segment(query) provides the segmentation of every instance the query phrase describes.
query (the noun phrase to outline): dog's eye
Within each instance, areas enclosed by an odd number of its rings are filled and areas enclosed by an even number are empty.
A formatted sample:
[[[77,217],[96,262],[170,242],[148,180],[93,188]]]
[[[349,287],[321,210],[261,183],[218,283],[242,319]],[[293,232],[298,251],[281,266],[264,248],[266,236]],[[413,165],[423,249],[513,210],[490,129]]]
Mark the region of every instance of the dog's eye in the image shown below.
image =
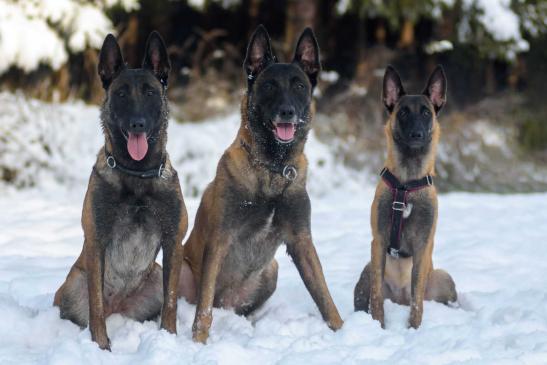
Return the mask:
[[[408,115],[408,111],[405,109],[401,109],[398,113],[399,118],[404,118]]]
[[[274,86],[271,82],[268,82],[264,84],[263,87],[265,91],[269,91],[273,90]]]
[[[117,96],[121,98],[124,98],[126,94],[125,93],[125,92],[121,90],[117,92]]]
[[[304,90],[305,86],[302,82],[297,82],[295,85],[296,89],[300,90]]]
[[[147,96],[152,96],[154,95],[154,91],[152,90],[147,90],[146,93]]]
[[[427,117],[431,116],[431,112],[427,109],[423,109],[422,114],[423,116]]]

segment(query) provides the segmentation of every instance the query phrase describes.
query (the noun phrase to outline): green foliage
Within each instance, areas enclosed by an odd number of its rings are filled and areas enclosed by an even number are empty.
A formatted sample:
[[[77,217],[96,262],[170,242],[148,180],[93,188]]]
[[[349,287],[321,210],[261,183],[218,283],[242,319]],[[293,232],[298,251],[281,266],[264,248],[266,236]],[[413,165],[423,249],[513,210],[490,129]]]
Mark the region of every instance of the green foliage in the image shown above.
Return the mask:
[[[432,18],[439,17],[443,9],[447,9],[449,1],[421,0],[423,1],[405,0],[391,0],[387,1],[377,0],[352,0],[349,5],[349,11],[357,14],[362,18],[373,18],[380,17],[385,18],[393,29],[396,30],[400,28],[402,24],[401,20],[406,19],[414,22],[421,18]]]
[[[547,149],[547,112],[545,111],[538,113],[529,113],[525,118],[520,128],[520,133],[519,137],[521,144],[526,150],[533,151],[541,151]]]
[[[522,29],[532,37],[537,37],[547,33],[547,1],[543,0],[511,0],[511,8],[519,17]]]

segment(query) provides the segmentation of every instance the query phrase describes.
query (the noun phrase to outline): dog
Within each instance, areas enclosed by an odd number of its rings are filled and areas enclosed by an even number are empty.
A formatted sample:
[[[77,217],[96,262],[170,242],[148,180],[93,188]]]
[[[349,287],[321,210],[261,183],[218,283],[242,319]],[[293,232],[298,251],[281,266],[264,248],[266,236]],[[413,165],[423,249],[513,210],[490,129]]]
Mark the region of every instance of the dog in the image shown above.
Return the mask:
[[[102,349],[110,349],[110,342],[106,332],[105,318],[115,312],[139,321],[154,319],[161,313],[161,327],[176,334],[176,317],[178,282],[183,251],[182,244],[187,228],[187,214],[177,175],[170,162],[166,149],[168,117],[167,84],[170,63],[163,40],[157,32],[152,32],[148,38],[142,68],[130,69],[126,67],[116,39],[111,35],[107,36],[100,52],[98,70],[106,95],[101,111],[101,119],[105,140],[92,171],[83,207],[82,222],[84,241],[82,252],[70,271],[65,281],[55,294],[54,305],[59,307],[61,318],[68,319],[81,327],[89,325],[93,341]],[[163,270],[155,261],[160,247],[163,252]]]
[[[410,305],[409,327],[418,328],[422,321],[424,299],[447,304],[458,300],[454,281],[446,271],[433,269],[432,255],[438,210],[437,194],[433,181],[436,150],[440,134],[440,127],[437,117],[446,101],[447,82],[443,69],[439,64],[432,73],[422,95],[407,95],[396,70],[392,66],[387,67],[383,82],[383,102],[390,116],[384,128],[387,141],[387,161],[381,174],[382,180],[378,183],[371,210],[371,223],[373,238],[371,250],[371,262],[366,265],[354,290],[354,305],[356,311],[367,311],[385,327],[383,306],[385,296],[397,304]]]
[[[313,118],[312,95],[320,69],[318,44],[311,29],[304,30],[298,41],[293,61],[289,63],[277,63],[271,48],[269,35],[263,26],[259,26],[252,36],[248,46],[244,66],[248,82],[247,92],[241,103],[242,122],[235,140],[220,159],[215,177],[204,192],[190,236],[184,246],[184,260],[181,279],[182,296],[192,303],[197,303],[195,318],[192,329],[194,341],[206,343],[212,321],[212,307],[233,308],[238,315],[248,315],[263,304],[276,289],[278,265],[274,257],[277,248],[284,243],[323,318],[332,330],[340,329],[343,322],[327,288],[320,262],[312,241],[310,225],[310,202],[306,189],[307,162],[303,149]]]

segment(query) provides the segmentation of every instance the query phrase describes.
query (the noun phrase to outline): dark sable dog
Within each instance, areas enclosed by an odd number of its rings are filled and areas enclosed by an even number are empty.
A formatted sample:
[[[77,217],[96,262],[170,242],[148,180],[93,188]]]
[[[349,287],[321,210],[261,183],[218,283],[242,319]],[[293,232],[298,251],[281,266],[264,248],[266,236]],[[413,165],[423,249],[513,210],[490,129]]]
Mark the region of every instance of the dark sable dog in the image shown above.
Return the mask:
[[[320,67],[318,45],[311,29],[306,29],[300,37],[292,63],[276,63],[271,50],[269,37],[264,27],[259,26],[253,35],[247,50],[244,66],[248,80],[247,94],[241,103],[242,123],[235,140],[220,159],[215,178],[205,191],[197,214],[194,227],[184,248],[184,261],[181,279],[181,294],[191,302],[198,301],[192,335],[195,341],[206,342],[212,320],[212,306],[232,308],[239,314],[247,315],[263,304],[276,289],[278,265],[274,257],[277,248],[284,242],[305,284],[325,320],[332,329],[339,329],[343,323],[326,285],[320,262],[312,242],[310,226],[310,202],[306,189],[306,177],[307,163],[303,150],[312,119],[312,94]]]
[[[89,323],[93,340],[104,350],[110,347],[104,319],[112,313],[119,313],[140,321],[154,318],[162,311],[161,327],[176,333],[176,294],[182,254],[182,241],[187,229],[187,215],[176,171],[171,166],[165,147],[167,138],[168,108],[166,92],[167,78],[170,66],[166,48],[158,33],[154,32],[149,35],[142,69],[126,69],[118,44],[112,35],[107,35],[100,53],[99,72],[106,94],[101,116],[106,143],[99,153],[91,175],[82,213],[82,223],[85,239],[82,252],[55,296],[54,305],[59,306],[61,316],[83,327]],[[154,261],[161,246],[163,253],[163,269]]]
[[[383,101],[390,115],[385,127],[388,155],[382,178],[377,187],[371,210],[371,223],[373,235],[370,263],[366,265],[355,288],[354,301],[356,310],[371,311],[372,317],[384,324],[383,302],[386,297],[397,303],[411,306],[409,325],[415,329],[421,325],[424,299],[446,303],[456,301],[457,297],[454,281],[446,271],[433,269],[432,255],[437,217],[437,195],[433,182],[435,155],[440,132],[437,116],[446,99],[446,77],[439,65],[431,75],[425,89],[421,95],[406,95],[397,72],[389,65],[384,76]]]

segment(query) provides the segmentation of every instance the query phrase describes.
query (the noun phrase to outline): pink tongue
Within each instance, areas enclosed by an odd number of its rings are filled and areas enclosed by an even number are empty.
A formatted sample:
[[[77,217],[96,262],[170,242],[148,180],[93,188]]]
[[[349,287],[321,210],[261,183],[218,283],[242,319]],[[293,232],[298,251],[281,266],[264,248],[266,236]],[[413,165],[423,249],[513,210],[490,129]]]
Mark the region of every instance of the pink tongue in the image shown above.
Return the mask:
[[[146,133],[128,133],[128,139],[127,148],[130,155],[134,160],[139,161],[143,159],[146,154],[148,149],[148,145],[146,137]]]
[[[276,133],[278,137],[282,140],[286,141],[291,140],[294,138],[295,130],[295,124],[291,123],[277,123],[275,127],[276,127]]]

